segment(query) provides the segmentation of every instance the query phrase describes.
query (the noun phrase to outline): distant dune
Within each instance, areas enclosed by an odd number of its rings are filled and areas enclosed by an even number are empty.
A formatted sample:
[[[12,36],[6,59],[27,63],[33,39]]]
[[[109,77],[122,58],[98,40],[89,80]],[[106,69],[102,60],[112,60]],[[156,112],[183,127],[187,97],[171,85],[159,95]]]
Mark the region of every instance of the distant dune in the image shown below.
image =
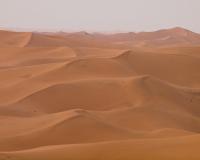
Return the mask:
[[[200,134],[200,35],[183,28],[178,27],[151,32],[106,34],[81,32],[71,33],[60,32],[56,33],[41,33],[0,31],[0,141],[0,160],[100,160],[191,160],[199,160]]]

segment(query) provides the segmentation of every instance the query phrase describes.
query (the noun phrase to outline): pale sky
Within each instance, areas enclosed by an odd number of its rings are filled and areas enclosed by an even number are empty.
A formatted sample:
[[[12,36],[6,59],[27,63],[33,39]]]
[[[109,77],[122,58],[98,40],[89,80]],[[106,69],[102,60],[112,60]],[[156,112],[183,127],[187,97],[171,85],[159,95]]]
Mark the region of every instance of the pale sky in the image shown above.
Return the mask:
[[[148,31],[179,26],[184,27],[193,31],[200,33],[200,0],[0,0],[0,27],[9,28],[29,29],[34,30],[53,30],[76,31],[82,30],[89,31],[114,31],[112,32],[121,31]]]

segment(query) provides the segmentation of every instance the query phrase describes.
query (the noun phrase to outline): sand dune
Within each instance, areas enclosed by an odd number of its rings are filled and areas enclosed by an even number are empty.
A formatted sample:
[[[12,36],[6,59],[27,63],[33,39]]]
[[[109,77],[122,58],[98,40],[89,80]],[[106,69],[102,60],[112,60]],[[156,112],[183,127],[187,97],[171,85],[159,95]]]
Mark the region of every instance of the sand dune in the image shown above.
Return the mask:
[[[0,100],[1,104],[7,104],[20,99],[20,97],[24,97],[33,93],[37,91],[48,87],[54,85],[71,81],[81,80],[96,79],[101,78],[105,79],[105,77],[110,78],[131,77],[135,76],[150,75],[159,79],[176,85],[185,87],[190,88],[199,88],[200,84],[200,76],[198,73],[200,66],[199,62],[199,58],[187,56],[179,56],[172,54],[163,54],[143,52],[136,53],[131,51],[127,51],[115,57],[107,58],[97,58],[93,57],[91,58],[77,59],[70,62],[66,62],[66,64],[62,64],[58,67],[43,74],[39,74],[38,76],[23,81],[12,86],[2,88],[0,92],[1,95]],[[17,90],[20,92],[17,95],[12,91]],[[28,87],[31,82],[32,87]],[[10,95],[8,98],[5,93]]]
[[[197,107],[200,102],[198,93],[200,93],[200,91],[194,91],[190,89],[181,88],[177,88],[160,80],[155,79],[148,76],[141,76],[143,77],[125,78],[119,78],[101,79],[74,81],[62,84],[56,84],[40,90],[29,93],[26,92],[26,96],[23,92],[16,95],[14,93],[12,98],[16,97],[18,101],[14,103],[15,108],[11,105],[14,109],[18,108],[15,106],[24,107],[23,111],[28,110],[32,108],[31,106],[37,110],[41,110],[48,113],[62,111],[68,109],[81,108],[85,109],[102,110],[106,110],[119,107],[124,107],[131,106],[153,101],[159,102],[160,101],[167,101],[164,103],[173,103],[181,106],[185,106],[186,108],[190,107],[189,110],[195,113],[200,110]],[[57,102],[60,102],[60,105],[56,107],[55,106]],[[26,105],[30,105],[27,109]],[[77,97],[80,99],[77,102]],[[10,107],[6,106],[7,110]],[[47,101],[48,97],[50,99]]]
[[[82,32],[70,33],[59,32],[55,33],[41,33],[0,31],[0,127],[0,160],[40,160],[69,160],[130,160],[134,159],[143,160],[170,160],[199,160],[200,124],[200,52],[200,35],[183,28],[178,27],[152,32],[107,34]]]
[[[2,47],[10,47],[8,46],[17,47],[22,47],[26,46],[30,39],[31,39],[32,35],[32,33],[26,32],[20,32],[22,33],[18,32],[4,31],[0,31],[0,38],[1,36],[0,45]]]
[[[27,132],[17,135],[19,136],[6,137],[0,142],[0,146],[1,150],[18,150],[37,147],[40,146],[54,145],[67,144],[72,144],[90,142],[106,141],[111,140],[116,140],[134,138],[134,135],[138,137],[138,135],[133,133],[132,132],[110,124],[105,122],[90,114],[85,111],[79,110],[73,110],[75,111],[70,111],[66,113],[61,113],[57,115],[51,115],[51,117],[46,116],[46,117],[37,117],[37,121],[39,121],[38,118],[41,118],[43,120],[37,124],[37,128],[35,131],[36,125],[32,126],[32,131]],[[46,121],[46,125],[43,125],[44,121]],[[88,130],[82,130],[82,128],[86,128]],[[48,120],[51,123],[47,123]],[[20,124],[18,123],[19,126],[22,122]],[[30,120],[33,121],[33,119]],[[31,126],[28,127],[31,128]]]
[[[135,43],[139,43],[138,42],[144,46],[175,46],[180,45],[178,46],[185,45],[198,45],[200,41],[199,40],[200,37],[199,34],[197,34],[186,29],[178,27],[176,27],[176,28],[160,30],[155,32],[142,32],[136,35],[134,41],[135,39]]]
[[[54,47],[42,48],[43,47],[36,48],[29,48],[9,47],[2,47],[0,49],[2,53],[7,53],[5,54],[1,54],[0,57],[0,63],[1,61],[0,68],[2,68],[2,69],[15,67],[26,66],[36,65],[43,64],[54,63],[61,62],[65,62],[70,59],[76,57],[76,53],[71,48],[67,47]],[[41,53],[42,51],[42,55]]]
[[[199,159],[199,147],[200,141],[199,136],[193,136],[189,137],[164,139],[141,140],[131,141],[108,142],[104,143],[95,143],[91,144],[75,145],[57,146],[53,146],[18,152],[4,153],[1,154],[2,158],[6,159],[7,158],[12,159],[29,160],[40,159],[38,158],[54,160],[58,159],[63,160],[68,159],[72,159],[77,160],[75,159],[86,160],[95,159],[99,160],[103,158],[104,159],[114,159],[125,160],[123,159],[131,160],[133,157],[137,159],[156,159],[160,160],[161,159],[182,160],[186,160],[190,159],[197,160]],[[79,151],[79,154],[76,152]]]

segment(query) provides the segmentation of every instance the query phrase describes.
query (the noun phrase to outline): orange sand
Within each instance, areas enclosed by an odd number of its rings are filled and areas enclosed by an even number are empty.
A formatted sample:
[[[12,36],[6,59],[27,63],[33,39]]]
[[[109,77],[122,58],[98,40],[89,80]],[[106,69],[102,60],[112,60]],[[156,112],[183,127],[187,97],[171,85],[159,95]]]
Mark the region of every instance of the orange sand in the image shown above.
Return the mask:
[[[0,31],[0,160],[134,160],[199,160],[200,134],[200,35],[182,28],[174,28],[153,32],[131,33],[121,33],[109,35],[99,34],[91,34],[86,32],[68,33],[28,33],[5,31]]]

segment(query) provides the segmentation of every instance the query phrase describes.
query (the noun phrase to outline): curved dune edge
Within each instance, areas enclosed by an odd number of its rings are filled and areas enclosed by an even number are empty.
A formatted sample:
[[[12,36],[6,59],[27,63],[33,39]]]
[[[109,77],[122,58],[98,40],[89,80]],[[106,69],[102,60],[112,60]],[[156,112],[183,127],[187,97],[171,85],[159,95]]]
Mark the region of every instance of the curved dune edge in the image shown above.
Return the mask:
[[[39,158],[56,160],[57,159],[63,160],[66,159],[70,159],[74,160],[78,159],[82,160],[91,159],[100,160],[103,156],[105,160],[106,159],[117,159],[121,160],[126,159],[130,159],[130,157],[134,157],[138,159],[150,159],[148,158],[159,159],[168,158],[174,160],[188,160],[186,159],[198,160],[200,157],[198,153],[198,149],[200,144],[200,140],[199,136],[187,136],[189,137],[175,138],[163,139],[133,140],[123,141],[109,142],[97,143],[85,144],[69,145],[53,146],[49,146],[27,150],[15,152],[1,152],[0,156],[5,159],[9,157],[9,159],[22,160],[29,159],[27,160],[39,159]]]
[[[88,111],[80,109],[77,109],[68,111],[29,118],[12,117],[15,122],[15,126],[11,129],[8,127],[9,121],[5,121],[5,124],[1,122],[2,129],[1,133],[0,144],[0,151],[9,151],[27,149],[43,146],[51,145],[72,144],[82,144],[92,142],[98,142],[115,140],[132,139],[156,139],[163,138],[178,137],[198,134],[198,131],[193,128],[181,128],[182,126],[186,126],[185,122],[177,122],[174,126],[173,122],[169,123],[173,128],[162,128],[167,124],[164,119],[160,119],[162,125],[160,126],[155,123],[153,128],[150,131],[148,127],[143,126],[143,129],[139,128],[126,127],[120,124],[115,123],[115,119],[120,117],[116,115],[109,115],[109,120],[104,117],[104,118],[96,112]],[[151,119],[145,119],[147,120],[146,124],[153,122]],[[122,112],[124,116],[129,117],[128,111],[126,114]],[[132,121],[137,120],[133,113]],[[188,121],[193,118],[183,117]],[[126,126],[128,122],[121,119]],[[13,122],[10,116],[10,123]],[[133,122],[132,125],[136,126]],[[83,130],[84,127],[87,130]],[[143,124],[145,121],[143,119]],[[150,112],[149,113],[152,116]]]
[[[175,72],[172,72],[171,74],[172,79],[170,81],[164,77],[162,76],[166,76],[165,74],[161,73],[152,73],[144,71],[139,71],[138,66],[131,66],[135,63],[139,63],[133,59],[135,59],[135,54],[139,59],[141,53],[143,59],[145,58],[143,54],[141,52],[140,54],[136,53],[136,54],[132,53],[132,51],[128,51],[123,53],[119,56],[112,59],[108,58],[98,58],[81,59],[70,62],[54,70],[45,73],[36,77],[29,79],[29,81],[23,81],[15,86],[11,87],[16,90],[21,84],[23,88],[25,88],[24,84],[35,83],[37,84],[40,81],[48,80],[51,83],[55,84],[57,82],[62,83],[65,81],[69,81],[75,79],[90,79],[106,77],[124,77],[137,76],[145,74],[145,73],[155,77],[157,77],[162,80],[168,81],[173,84],[173,81],[177,81],[175,84],[177,85],[194,88],[189,85],[189,86],[182,84],[183,80],[193,84],[195,83],[199,83],[197,78],[200,76],[196,76],[196,72],[190,72],[190,69],[186,66],[181,66],[177,67],[184,67],[188,72],[187,74],[183,74],[182,77],[183,78],[173,79],[173,74],[175,77],[176,70],[174,67]],[[190,63],[194,62],[195,70],[198,69],[199,62],[192,58]],[[184,58],[180,65],[184,62],[190,61],[186,58]],[[168,70],[168,66],[171,64],[166,64],[166,66],[164,65],[163,67]],[[149,68],[145,68],[154,72],[155,68]],[[9,87],[8,89],[3,91],[4,92],[10,91]],[[152,55],[149,56],[153,56],[153,60],[157,55]],[[169,58],[173,58],[171,56],[165,55]],[[194,76],[197,77],[195,78],[190,78]],[[144,55],[147,56],[147,53]],[[194,83],[191,81],[195,81]],[[177,57],[173,57],[176,58],[177,60]],[[47,85],[48,87],[48,84],[44,84]],[[93,68],[90,67],[93,66]],[[134,60],[133,62],[131,61]],[[66,76],[69,75],[71,76]]]
[[[66,83],[56,84],[50,85],[37,91],[32,90],[33,93],[26,93],[25,95],[18,98],[17,102],[9,105],[10,107],[15,106],[19,106],[23,107],[27,104],[32,105],[28,103],[34,100],[34,105],[40,107],[46,108],[47,113],[49,112],[56,112],[63,111],[62,106],[68,109],[74,109],[66,107],[76,107],[80,108],[81,106],[86,107],[82,109],[94,109],[99,107],[106,110],[111,109],[118,106],[126,104],[133,105],[139,103],[143,101],[148,100],[153,102],[154,97],[158,96],[162,93],[161,100],[168,101],[177,104],[184,106],[191,105],[190,111],[194,110],[193,109],[192,105],[197,106],[199,103],[198,97],[199,90],[194,90],[183,87],[176,86],[169,83],[155,78],[151,76],[145,75],[147,76],[142,76],[123,78],[92,79],[84,80],[69,81]],[[60,108],[56,111],[54,107],[54,100],[62,102]],[[76,96],[80,97],[78,102],[72,97],[76,97]],[[49,97],[54,97],[48,101],[45,100]],[[95,101],[89,101],[92,96]],[[183,99],[184,97],[185,101],[179,101],[179,99]],[[84,96],[82,91],[87,92]],[[115,101],[115,105],[112,104],[114,99]],[[9,108],[8,105],[2,108]],[[94,91],[98,91],[95,95]],[[16,95],[20,97],[20,94]],[[25,110],[23,109],[21,108],[20,110]],[[52,111],[49,110],[53,109]]]
[[[13,92],[12,89],[16,91],[18,87],[25,88],[29,88],[24,85],[28,85],[30,83],[34,84],[41,83],[40,81],[48,80],[50,84],[46,83],[40,85],[48,86],[57,83],[61,83],[65,78],[65,81],[69,81],[75,79],[90,79],[106,77],[110,78],[115,77],[124,77],[137,76],[141,75],[148,74],[157,78],[177,85],[194,88],[193,85],[195,84],[200,85],[198,79],[199,77],[193,69],[197,71],[199,65],[199,61],[194,58],[189,59],[184,57],[179,63],[180,67],[178,64],[171,65],[173,64],[167,64],[163,66],[165,70],[169,70],[168,66],[174,65],[178,66],[177,70],[178,69],[183,67],[189,73],[184,73],[181,78],[174,78],[176,74],[172,72],[170,78],[165,79],[166,77],[165,72],[161,73],[154,73],[157,66],[154,66],[151,70],[151,66],[155,65],[153,62],[149,62],[150,68],[146,67],[144,71],[138,68],[137,60],[144,59],[148,56],[147,54],[143,55],[143,53],[137,54],[139,53],[132,53],[132,51],[128,51],[123,53],[118,57],[113,58],[115,59],[105,58],[93,58],[81,59],[70,62],[65,65],[61,63],[61,67],[59,67],[43,74],[39,74],[38,76],[28,79],[16,84],[16,86],[12,86],[2,91],[2,92],[10,94],[9,92]],[[187,62],[192,61],[189,63],[194,63],[195,67],[189,68],[186,66],[181,65]],[[156,58],[154,54],[152,56],[150,53],[149,57],[154,59],[159,58],[160,61],[160,55],[156,54]],[[162,58],[174,58],[170,56],[166,55]],[[184,81],[188,81],[190,85],[186,85]],[[176,70],[174,67],[173,69],[175,72]],[[143,62],[139,64],[142,65]],[[145,71],[150,69],[150,71]]]

